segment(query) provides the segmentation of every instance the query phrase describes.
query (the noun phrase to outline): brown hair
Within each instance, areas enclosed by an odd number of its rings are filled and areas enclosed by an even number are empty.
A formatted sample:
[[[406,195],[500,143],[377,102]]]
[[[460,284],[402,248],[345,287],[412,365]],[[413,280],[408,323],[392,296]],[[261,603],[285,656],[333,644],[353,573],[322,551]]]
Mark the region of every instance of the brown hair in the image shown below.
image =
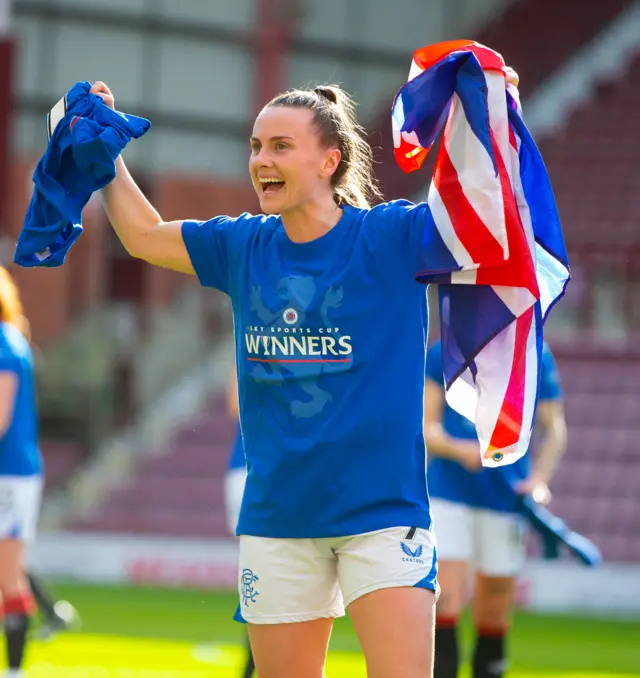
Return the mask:
[[[0,322],[12,324],[22,330],[24,321],[22,305],[19,296],[17,287],[14,281],[8,272],[4,267],[0,266]]]
[[[314,114],[313,121],[319,131],[322,145],[326,148],[335,147],[341,151],[341,158],[338,166],[331,179],[334,190],[334,199],[338,205],[345,204],[362,208],[369,208],[372,201],[382,199],[373,174],[373,160],[371,148],[363,136],[364,131],[357,121],[355,113],[355,103],[348,93],[337,86],[320,86],[310,90],[293,89],[279,95],[269,102],[266,107],[282,107],[303,108],[312,110]]]

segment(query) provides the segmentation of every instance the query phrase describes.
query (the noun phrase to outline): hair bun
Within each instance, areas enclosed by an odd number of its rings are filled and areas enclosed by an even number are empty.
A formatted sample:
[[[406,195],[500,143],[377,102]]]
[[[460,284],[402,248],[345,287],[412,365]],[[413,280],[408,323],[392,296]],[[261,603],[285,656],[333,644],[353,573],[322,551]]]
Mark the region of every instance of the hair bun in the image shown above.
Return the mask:
[[[326,99],[331,103],[336,104],[338,103],[338,95],[335,89],[327,86],[316,87],[313,91],[318,95]]]

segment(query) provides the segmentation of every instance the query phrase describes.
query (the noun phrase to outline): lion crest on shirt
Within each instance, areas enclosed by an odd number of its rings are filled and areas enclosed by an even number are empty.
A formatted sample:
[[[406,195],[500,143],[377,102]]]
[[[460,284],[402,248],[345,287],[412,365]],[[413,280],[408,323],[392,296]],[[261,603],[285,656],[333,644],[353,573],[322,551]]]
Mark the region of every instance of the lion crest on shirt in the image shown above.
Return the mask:
[[[248,358],[253,364],[248,373],[254,381],[279,385],[294,382],[306,397],[294,399],[290,404],[290,414],[296,418],[310,418],[320,414],[332,398],[331,394],[319,385],[321,375],[333,372],[341,372],[350,368],[350,338],[342,335],[332,318],[332,311],[342,305],[344,295],[342,287],[329,287],[325,290],[318,290],[314,278],[309,276],[286,276],[278,282],[275,296],[271,295],[268,303],[261,287],[253,285],[251,289],[250,308],[260,326],[259,332],[253,334],[247,345],[253,348]]]

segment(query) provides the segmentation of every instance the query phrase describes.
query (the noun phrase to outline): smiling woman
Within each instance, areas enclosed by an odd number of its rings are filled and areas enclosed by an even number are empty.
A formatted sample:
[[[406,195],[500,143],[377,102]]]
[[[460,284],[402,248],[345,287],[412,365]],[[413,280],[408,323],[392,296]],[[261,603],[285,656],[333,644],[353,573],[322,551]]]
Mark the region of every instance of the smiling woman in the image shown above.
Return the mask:
[[[285,92],[266,104],[254,122],[248,168],[263,214],[165,222],[137,187],[119,158],[116,179],[103,191],[108,215],[123,244],[135,256],[172,269],[197,274],[201,284],[229,294],[233,306],[240,421],[248,473],[238,523],[240,571],[238,621],[246,622],[260,678],[322,678],[333,619],[349,613],[363,648],[369,678],[425,678],[432,677],[437,566],[425,473],[425,446],[422,432],[425,347],[429,319],[424,288],[415,282],[426,250],[434,240],[434,222],[428,205],[401,200],[383,203],[372,174],[372,153],[357,124],[353,100],[337,86]],[[91,90],[113,108],[114,98],[104,83],[96,83]]]
[[[258,673],[262,678],[322,678],[333,619],[349,612],[361,640],[371,678],[426,678],[432,674],[436,581],[435,547],[425,475],[425,449],[422,434],[423,374],[428,317],[424,287],[415,283],[425,229],[430,228],[427,206],[400,201],[370,206],[380,198],[372,173],[372,154],[355,119],[355,104],[343,90],[330,86],[286,92],[267,103],[254,122],[248,168],[264,214],[206,220],[165,222],[137,188],[120,157],[115,180],[104,191],[107,214],[130,253],[158,265],[197,274],[201,283],[229,294],[234,308],[240,417],[248,473],[238,524],[240,567],[238,621],[247,622]],[[114,99],[105,84],[96,83],[92,91],[113,107]]]
[[[372,173],[372,152],[362,136],[362,130],[356,120],[354,103],[348,94],[336,86],[323,86],[310,91],[293,90],[277,96],[265,106],[255,122],[251,145],[250,172],[263,209],[267,213],[291,213],[318,199],[320,192],[329,188],[337,206],[346,204],[369,209],[371,200],[381,198]],[[318,155],[323,157],[318,167]]]

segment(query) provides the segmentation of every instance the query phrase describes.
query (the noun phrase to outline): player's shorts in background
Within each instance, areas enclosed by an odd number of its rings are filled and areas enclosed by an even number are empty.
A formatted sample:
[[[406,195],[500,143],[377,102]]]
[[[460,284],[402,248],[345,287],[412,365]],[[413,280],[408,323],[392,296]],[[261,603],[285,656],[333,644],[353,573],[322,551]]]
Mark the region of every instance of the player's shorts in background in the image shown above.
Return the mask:
[[[0,539],[16,539],[26,542],[31,542],[35,538],[41,499],[43,481],[41,476],[0,476]]]
[[[328,617],[339,617],[345,615],[345,608],[361,596],[380,589],[395,587],[416,587],[438,592],[435,537],[432,530],[404,527],[396,527],[353,536],[336,538],[300,539],[265,538],[242,535],[240,539],[239,570],[239,588],[240,602],[235,620],[258,624],[293,623]]]
[[[245,468],[234,468],[227,471],[225,478],[225,504],[227,524],[230,533],[234,536],[237,527],[242,500],[247,476],[247,472]]]
[[[431,513],[438,542],[438,556],[440,561],[463,561],[468,563],[478,571],[488,576],[505,577],[517,575],[524,564],[526,555],[525,537],[526,533],[524,519],[519,515],[476,508],[465,505],[431,498]]]

